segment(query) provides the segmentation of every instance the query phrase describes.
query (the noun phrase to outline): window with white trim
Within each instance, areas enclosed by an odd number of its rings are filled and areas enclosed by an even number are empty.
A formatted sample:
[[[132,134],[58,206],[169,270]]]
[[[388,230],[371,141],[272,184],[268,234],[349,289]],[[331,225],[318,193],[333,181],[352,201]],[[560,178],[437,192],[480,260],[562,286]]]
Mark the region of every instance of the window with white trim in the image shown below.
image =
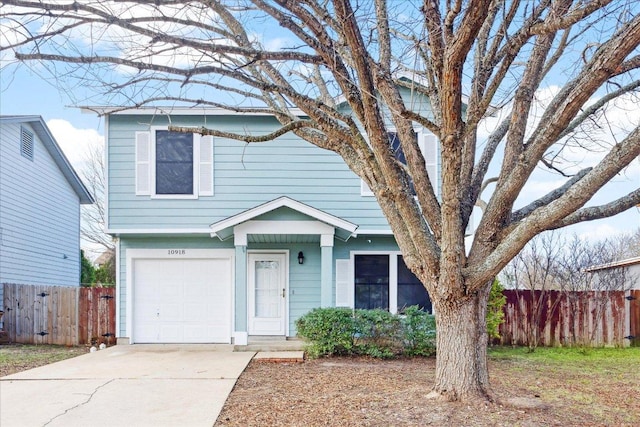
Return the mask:
[[[194,195],[194,134],[171,132],[164,130],[158,130],[155,134],[155,191],[156,195]]]
[[[349,260],[336,260],[336,306],[344,306],[359,309],[384,309],[396,313],[403,313],[407,307],[417,305],[422,310],[432,313],[432,305],[428,294],[422,283],[408,268],[399,252],[377,252],[359,253],[355,252]]]
[[[389,309],[389,280],[390,276],[389,255],[384,255],[373,254],[371,255],[355,255],[354,260],[354,300],[356,309]]]
[[[430,180],[436,187],[436,193],[438,186],[437,164],[438,148],[438,141],[435,135],[426,130],[416,130],[415,134],[417,142],[425,160],[425,166]],[[387,132],[392,150],[396,159],[406,165],[405,156],[400,145],[400,142],[396,131]],[[361,180],[361,196],[374,196],[373,192],[363,180]],[[412,183],[410,183],[413,193],[415,194]]]
[[[152,128],[151,132],[136,132],[136,195],[148,195],[154,198],[196,198],[200,196],[213,195],[213,137],[191,133],[171,132],[164,128]]]

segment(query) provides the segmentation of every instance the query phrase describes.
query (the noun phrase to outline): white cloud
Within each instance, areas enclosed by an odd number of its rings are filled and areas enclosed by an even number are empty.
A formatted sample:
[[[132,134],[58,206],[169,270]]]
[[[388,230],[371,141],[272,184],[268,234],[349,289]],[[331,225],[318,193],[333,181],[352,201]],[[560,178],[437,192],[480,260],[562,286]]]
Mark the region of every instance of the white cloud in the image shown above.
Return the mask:
[[[78,174],[82,175],[87,157],[89,153],[99,147],[104,145],[104,137],[95,129],[79,129],[74,127],[70,122],[60,119],[51,119],[46,123],[67,158]]]
[[[566,229],[567,235],[569,233],[578,235],[580,239],[587,241],[598,241],[633,232],[640,227],[640,210],[636,208],[620,214],[610,219],[577,224]]]

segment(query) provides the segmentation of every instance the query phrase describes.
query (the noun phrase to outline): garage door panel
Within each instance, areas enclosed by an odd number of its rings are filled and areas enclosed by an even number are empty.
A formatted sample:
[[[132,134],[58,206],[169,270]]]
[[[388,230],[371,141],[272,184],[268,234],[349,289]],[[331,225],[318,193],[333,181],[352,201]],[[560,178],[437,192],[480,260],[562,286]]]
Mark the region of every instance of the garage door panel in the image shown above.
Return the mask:
[[[191,282],[186,284],[185,283],[184,294],[185,300],[190,301],[196,301],[201,300],[204,298],[208,298],[212,297],[214,287],[214,283],[195,283]]]
[[[207,304],[195,304],[185,304],[184,309],[185,314],[184,315],[184,321],[197,321],[200,319],[211,319],[211,316],[209,314],[209,310]]]
[[[183,292],[183,284],[175,281],[166,283],[161,281],[157,288],[157,292],[158,292],[161,299],[170,298],[180,298]]]
[[[160,313],[159,320],[162,322],[176,322],[181,320],[184,316],[184,310],[182,305],[176,302],[177,303],[162,303],[158,305],[160,305],[159,312]]]
[[[181,342],[183,341],[181,332],[182,328],[180,325],[174,324],[168,324],[164,323],[159,328],[160,332],[160,336],[163,341],[171,343]]]
[[[133,291],[134,295],[133,334],[133,342],[166,343],[185,343],[230,342],[231,328],[231,271],[233,264],[231,258],[214,258],[210,259],[133,259]]]
[[[158,339],[160,334],[159,325],[147,324],[139,325],[137,332],[137,339],[141,342],[156,342]]]
[[[184,329],[185,341],[195,343],[202,342],[206,342],[211,336],[215,337],[219,332],[217,330],[203,326],[194,326],[186,325]]]

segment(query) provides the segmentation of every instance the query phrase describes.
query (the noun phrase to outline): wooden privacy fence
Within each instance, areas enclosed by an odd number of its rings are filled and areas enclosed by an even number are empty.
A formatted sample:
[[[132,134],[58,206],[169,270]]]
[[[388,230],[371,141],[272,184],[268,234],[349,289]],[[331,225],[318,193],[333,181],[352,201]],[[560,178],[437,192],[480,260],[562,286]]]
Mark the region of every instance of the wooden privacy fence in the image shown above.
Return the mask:
[[[504,345],[547,346],[627,346],[640,344],[640,290],[630,291],[588,291],[582,292],[510,290],[504,290],[507,301],[504,308],[505,321],[500,327],[500,343]]]
[[[103,342],[110,344],[115,343],[115,288],[90,288],[11,284],[3,284],[3,304],[4,308],[3,327],[11,342],[30,344],[43,344],[76,345]]]

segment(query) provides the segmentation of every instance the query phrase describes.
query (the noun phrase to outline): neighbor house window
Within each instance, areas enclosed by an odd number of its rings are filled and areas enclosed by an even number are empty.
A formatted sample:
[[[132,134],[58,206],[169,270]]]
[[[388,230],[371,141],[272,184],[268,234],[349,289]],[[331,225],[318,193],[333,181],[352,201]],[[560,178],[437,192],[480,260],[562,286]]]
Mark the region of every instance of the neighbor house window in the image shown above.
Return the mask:
[[[20,143],[22,156],[28,159],[33,161],[34,157],[34,134],[25,128],[21,127]]]
[[[191,133],[171,132],[166,129],[153,129],[149,132],[135,132],[136,143],[135,149],[136,169],[135,195],[157,198],[194,198],[213,195],[213,137]]]
[[[432,312],[432,305],[428,294],[422,283],[408,268],[404,262],[402,256],[395,252],[380,254],[355,254],[353,258],[353,270],[354,274],[353,287],[353,307],[357,309],[382,309],[389,310],[395,313],[402,313],[408,307],[417,305],[420,309],[428,312]],[[336,275],[336,282],[342,282],[341,278]]]

